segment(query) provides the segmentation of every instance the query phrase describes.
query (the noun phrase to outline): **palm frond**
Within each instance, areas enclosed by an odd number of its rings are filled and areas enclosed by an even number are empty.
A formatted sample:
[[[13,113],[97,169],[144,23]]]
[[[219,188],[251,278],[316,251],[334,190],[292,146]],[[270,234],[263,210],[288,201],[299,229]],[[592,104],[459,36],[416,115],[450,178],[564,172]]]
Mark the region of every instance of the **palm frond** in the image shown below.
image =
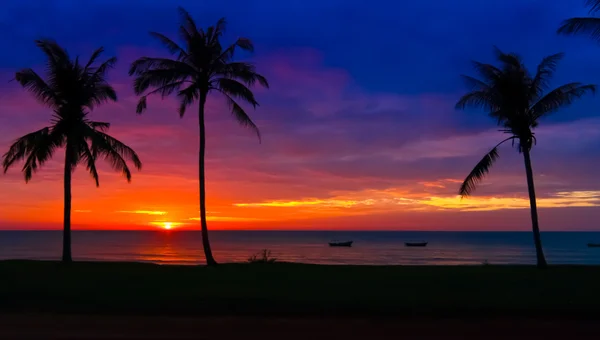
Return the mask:
[[[226,20],[224,17],[219,19],[215,25],[210,28],[211,29],[210,34],[207,30],[208,46],[212,46],[217,43],[222,36],[226,29]]]
[[[97,151],[98,155],[103,157],[107,162],[109,162],[113,170],[117,171],[123,174],[123,175],[129,183],[132,177],[131,172],[124,158],[119,154],[115,152],[109,148],[98,146],[100,142],[92,140],[92,148]]]
[[[131,173],[127,164],[126,160],[130,160],[138,170],[141,170],[142,164],[138,156],[133,149],[111,136],[101,131],[90,129],[85,136],[91,140],[92,152],[97,155],[101,156],[110,163],[114,170],[121,172],[129,182],[131,179]]]
[[[163,46],[165,46],[169,51],[172,55],[178,55],[179,59],[181,59],[188,55],[186,51],[175,42],[161,33],[154,32],[150,32],[150,35],[161,42]]]
[[[482,62],[472,61],[472,65],[475,70],[479,73],[484,80],[484,82],[491,83],[495,82],[502,73],[502,71],[493,65],[481,63]]]
[[[241,49],[248,52],[254,52],[254,45],[250,39],[242,37],[239,37],[234,44]]]
[[[41,167],[47,160],[51,158],[55,149],[51,145],[44,143],[39,143],[32,149],[30,153],[26,154],[26,159],[23,166],[22,171],[24,175],[26,183],[30,180],[39,167]]]
[[[194,50],[192,47],[195,41],[204,40],[204,30],[198,28],[190,14],[182,7],[178,7],[178,10],[180,18],[179,35],[182,40],[187,43],[187,50],[190,51]],[[200,39],[196,40],[193,38],[200,37]]]
[[[547,89],[549,85],[549,81],[553,75],[557,68],[558,62],[564,57],[564,53],[558,53],[546,57],[541,61],[537,68],[537,71],[531,85],[532,94],[534,98],[539,98],[543,92]]]
[[[254,65],[250,63],[244,62],[231,62],[226,64],[222,67],[218,69],[216,73],[221,76],[229,78],[238,79],[242,81],[249,86],[253,86],[257,81],[262,87],[269,88],[269,83],[265,77],[257,73]]]
[[[237,98],[249,103],[255,108],[258,104],[251,90],[243,84],[233,79],[227,78],[218,78],[213,81],[213,86],[218,90],[229,95],[229,96]]]
[[[26,181],[30,180],[34,172],[42,165],[51,158],[56,148],[62,146],[62,140],[57,134],[53,134],[49,127],[47,127],[28,134],[16,140],[10,147],[8,152],[3,155],[3,169],[6,174],[9,168],[17,162],[25,159],[25,163],[22,169]]]
[[[85,162],[86,168],[94,180],[98,188],[99,186],[99,177],[95,163],[97,155],[94,154],[90,149],[87,142],[83,141],[80,148],[82,152],[81,157],[81,161]]]
[[[167,58],[163,58],[141,57],[134,61],[130,67],[129,72],[130,76],[136,75],[137,76],[141,75],[150,70],[175,70],[181,73],[185,73],[190,74],[196,71],[188,64],[184,62]]]
[[[225,95],[227,102],[232,113],[240,125],[247,127],[256,132],[260,144],[262,137],[261,139],[261,134],[259,129],[242,107],[237,103],[235,101],[231,96],[224,92],[220,92]]]
[[[92,121],[88,122],[89,126],[93,128],[94,130],[98,130],[104,132],[104,131],[109,129],[111,124],[107,122],[99,122]]]
[[[98,132],[107,142],[107,143],[111,148],[125,159],[131,161],[136,169],[141,170],[142,168],[142,163],[139,158],[136,152],[131,148],[125,144],[113,137],[102,132]]]
[[[136,77],[134,81],[134,90],[137,95],[141,95],[150,88],[157,88],[162,90],[153,90],[152,93],[167,93],[167,95],[178,89],[183,83],[184,85],[186,79],[190,78],[190,75],[186,73],[181,73],[176,70],[165,70],[156,69],[152,70],[149,70]],[[145,95],[151,94],[149,93]]]
[[[490,111],[491,112],[497,111],[499,104],[493,92],[485,90],[479,90],[468,93],[460,98],[455,107],[455,108],[460,110],[468,108],[482,108]]]
[[[181,27],[185,28],[186,31],[192,36],[197,33],[199,32],[194,20],[191,16],[188,11],[187,11],[182,7],[178,7],[178,11],[181,19]]]
[[[459,192],[460,197],[466,197],[470,195],[475,190],[477,185],[484,177],[488,173],[490,168],[499,156],[496,146],[482,158],[474,168],[465,179],[460,187]]]
[[[64,49],[53,40],[49,39],[41,39],[35,41],[36,45],[45,53],[48,59],[48,66],[49,70],[55,70],[60,69],[64,67],[69,67],[71,64],[69,56],[66,50]]]
[[[189,32],[186,28],[185,26],[181,25],[179,28],[179,33],[180,39],[186,42],[186,46],[188,51],[192,51],[193,49],[192,45],[194,42],[194,37],[193,39],[194,32]],[[196,34],[198,33],[197,31]]]
[[[179,91],[177,95],[180,101],[180,105],[178,111],[180,117],[183,117],[188,106],[189,106],[195,101],[193,100],[199,99],[199,92],[194,83],[186,88]]]
[[[183,86],[188,82],[184,80],[183,80],[164,85],[146,93],[145,97],[155,94],[160,94],[163,99],[165,98],[174,92],[180,90],[182,86]]]
[[[136,114],[142,114],[147,108],[147,97],[145,96],[141,96],[136,106]]]
[[[87,72],[91,70],[90,68],[91,66],[100,55],[100,54],[104,52],[104,48],[102,47],[100,47],[93,52],[89,60],[83,69]]]
[[[589,36],[596,41],[600,41],[600,18],[590,17],[578,17],[564,20],[556,33],[560,34],[569,35],[584,34]]]
[[[47,106],[54,108],[60,105],[57,94],[53,90],[35,71],[29,68],[30,69],[24,69],[16,73],[15,78],[16,81],[19,82],[22,87],[33,95],[38,101]]]
[[[89,77],[94,81],[98,81],[103,80],[106,76],[107,71],[113,68],[114,68],[115,65],[117,61],[117,57],[111,57],[94,70],[92,77]]]
[[[254,46],[251,40],[246,38],[238,38],[236,41],[223,51],[220,57],[220,59],[226,62],[230,61],[234,56],[236,48],[239,48],[245,51],[249,52],[253,52],[254,50]]]
[[[16,162],[21,160],[29,153],[36,148],[36,146],[46,140],[49,132],[49,128],[47,127],[28,134],[15,140],[10,147],[8,152],[3,155],[3,170],[5,174],[11,166]]]
[[[480,91],[489,92],[491,89],[489,84],[485,83],[485,82],[470,76],[465,75],[461,75],[461,77],[466,86],[469,88],[469,91],[476,91],[474,90]]]
[[[194,76],[197,72],[190,66],[184,62],[162,58],[150,58],[144,57],[137,60],[132,64],[128,74],[137,76],[134,81],[134,90],[137,95],[141,95],[147,90],[152,87],[164,88],[166,92],[171,93],[178,88],[173,88],[176,84]]]
[[[111,101],[116,103],[117,99],[116,92],[112,86],[108,84],[97,84],[92,90],[88,97],[88,101],[85,105],[91,109],[97,106]]]
[[[561,108],[571,105],[575,100],[580,98],[589,93],[595,94],[596,89],[596,85],[583,85],[580,83],[570,83],[559,87],[548,93],[531,107],[530,114],[533,122],[534,122],[541,117],[554,112]]]
[[[505,70],[514,69],[521,69],[522,67],[522,62],[520,56],[514,53],[505,53],[501,51],[498,47],[494,46],[495,53],[497,58],[504,66]]]

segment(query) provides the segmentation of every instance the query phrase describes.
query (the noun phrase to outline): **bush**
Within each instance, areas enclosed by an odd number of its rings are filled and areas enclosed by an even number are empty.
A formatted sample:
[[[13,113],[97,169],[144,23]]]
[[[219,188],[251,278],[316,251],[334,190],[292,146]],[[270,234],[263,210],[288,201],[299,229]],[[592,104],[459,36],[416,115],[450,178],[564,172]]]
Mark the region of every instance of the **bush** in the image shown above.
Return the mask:
[[[271,256],[271,251],[267,249],[263,249],[263,250],[249,257],[247,261],[250,263],[273,263],[277,260]]]

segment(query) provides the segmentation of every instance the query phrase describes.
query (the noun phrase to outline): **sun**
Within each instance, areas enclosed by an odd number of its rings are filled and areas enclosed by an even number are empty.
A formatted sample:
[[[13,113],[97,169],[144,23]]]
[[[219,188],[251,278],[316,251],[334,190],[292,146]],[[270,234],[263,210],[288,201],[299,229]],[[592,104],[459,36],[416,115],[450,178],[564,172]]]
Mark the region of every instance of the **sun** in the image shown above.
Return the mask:
[[[150,224],[159,228],[159,229],[166,230],[173,230],[179,228],[177,227],[183,224],[178,222],[156,221],[153,221],[155,222],[150,222]]]

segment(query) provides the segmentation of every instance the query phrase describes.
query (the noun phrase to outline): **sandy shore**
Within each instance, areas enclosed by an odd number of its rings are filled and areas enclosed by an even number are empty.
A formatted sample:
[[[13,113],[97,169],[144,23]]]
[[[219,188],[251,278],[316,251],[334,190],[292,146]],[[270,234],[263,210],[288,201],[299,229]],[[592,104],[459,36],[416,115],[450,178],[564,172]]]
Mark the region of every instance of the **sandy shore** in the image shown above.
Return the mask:
[[[597,322],[593,320],[555,320],[483,319],[466,321],[449,319],[437,320],[391,318],[387,319],[319,318],[258,318],[254,317],[210,318],[115,316],[88,316],[31,314],[25,315],[6,315],[0,315],[0,338],[13,340],[28,339],[158,339],[170,340],[187,339],[278,339],[301,340],[332,339],[513,339],[553,339],[557,338],[580,339],[597,339]]]

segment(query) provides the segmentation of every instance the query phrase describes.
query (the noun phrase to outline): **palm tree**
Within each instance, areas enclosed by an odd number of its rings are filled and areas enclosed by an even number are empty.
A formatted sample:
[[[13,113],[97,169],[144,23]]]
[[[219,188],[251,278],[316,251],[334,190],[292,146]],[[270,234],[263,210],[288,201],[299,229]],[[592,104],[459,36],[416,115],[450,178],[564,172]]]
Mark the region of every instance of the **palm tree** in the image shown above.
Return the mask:
[[[245,51],[253,52],[253,43],[248,38],[239,38],[232,44],[225,48],[221,45],[220,39],[225,29],[226,23],[224,18],[205,30],[198,28],[189,13],[182,8],[179,8],[181,19],[179,35],[184,45],[178,44],[161,33],[151,32],[151,36],[160,41],[174,57],[173,59],[144,57],[138,59],[131,66],[129,74],[135,75],[134,88],[137,95],[141,95],[137,108],[137,113],[142,113],[146,108],[146,97],[158,93],[163,98],[175,93],[180,103],[178,112],[181,118],[185,113],[187,108],[198,101],[199,135],[199,181],[200,219],[204,252],[208,265],[216,265],[210,246],[206,217],[205,186],[205,150],[206,146],[205,119],[205,103],[209,93],[220,93],[227,102],[234,117],[240,124],[255,131],[260,139],[260,131],[236,99],[251,104],[255,109],[258,104],[250,88],[257,82],[264,87],[269,87],[266,78],[257,73],[253,64],[246,62],[233,61],[235,52],[238,48]]]
[[[550,80],[556,69],[558,61],[563,57],[562,53],[551,55],[543,59],[537,68],[536,74],[532,77],[518,56],[514,54],[506,54],[496,49],[497,57],[500,63],[499,67],[488,64],[473,62],[476,71],[479,75],[480,79],[468,76],[463,76],[471,91],[462,97],[455,106],[459,109],[464,109],[468,107],[483,108],[502,127],[501,131],[510,136],[491,149],[475,167],[466,178],[459,189],[459,194],[463,197],[470,195],[498,158],[498,147],[505,142],[511,141],[523,155],[524,159],[530,203],[533,234],[536,251],[538,267],[546,267],[546,261],[543,253],[539,229],[533,173],[530,156],[530,151],[537,141],[533,131],[538,125],[540,119],[568,105],[589,92],[595,93],[595,86],[578,83],[570,83],[559,87],[545,94],[548,88]]]
[[[78,56],[73,62],[66,51],[55,42],[50,40],[37,40],[36,44],[45,54],[47,58],[46,81],[31,68],[23,69],[16,73],[15,80],[41,103],[53,111],[51,125],[18,138],[10,147],[9,151],[3,155],[3,167],[5,174],[17,161],[25,160],[22,170],[26,183],[31,179],[34,172],[51,158],[58,148],[65,146],[64,183],[64,220],[62,261],[68,263],[72,261],[71,250],[71,176],[78,164],[83,163],[99,187],[99,178],[95,162],[98,157],[102,157],[109,162],[116,171],[122,172],[129,182],[132,175],[125,160],[131,160],[136,168],[141,169],[142,165],[136,153],[129,147],[118,140],[105,133],[111,127],[109,123],[89,120],[89,112],[103,103],[117,100],[115,91],[105,79],[107,72],[116,62],[116,58],[111,58],[98,66],[93,65],[103,51],[102,47],[95,50],[86,64],[80,64]]]
[[[595,41],[600,41],[600,18],[596,17],[576,17],[563,21],[557,32],[559,34],[573,35],[576,34],[585,34],[591,36]],[[600,11],[600,0],[586,0],[586,6],[590,7],[589,14],[594,14]]]

